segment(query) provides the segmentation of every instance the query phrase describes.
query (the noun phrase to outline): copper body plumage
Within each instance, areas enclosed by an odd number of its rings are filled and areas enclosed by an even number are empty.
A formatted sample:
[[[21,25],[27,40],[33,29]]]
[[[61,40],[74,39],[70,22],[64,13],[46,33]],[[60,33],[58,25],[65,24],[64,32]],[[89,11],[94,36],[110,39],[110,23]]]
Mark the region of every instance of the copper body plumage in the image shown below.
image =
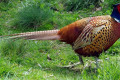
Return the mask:
[[[106,50],[115,43],[116,40],[119,39],[120,35],[119,30],[120,32],[120,23],[117,23],[114,19],[109,16],[96,16],[98,17],[93,17],[82,19],[62,28],[58,33],[59,36],[60,34],[60,40],[72,45],[74,50],[76,50],[74,51],[80,55],[87,56],[99,56],[99,55],[101,52]],[[92,29],[90,29],[88,31],[88,27]]]

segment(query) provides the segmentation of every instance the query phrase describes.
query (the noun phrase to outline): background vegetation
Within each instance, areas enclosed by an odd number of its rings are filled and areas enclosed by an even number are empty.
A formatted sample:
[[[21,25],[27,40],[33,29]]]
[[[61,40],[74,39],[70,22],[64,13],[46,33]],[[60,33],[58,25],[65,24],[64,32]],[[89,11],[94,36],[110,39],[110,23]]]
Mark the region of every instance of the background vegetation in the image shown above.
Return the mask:
[[[94,58],[92,57],[85,57],[83,58],[86,66],[87,63],[90,66],[84,69],[82,65],[79,65],[74,68],[69,69],[60,67],[61,66],[72,64],[79,61],[78,57],[74,52],[70,46],[64,43],[62,43],[58,41],[40,41],[18,40],[6,40],[2,38],[0,40],[0,79],[3,80],[119,80],[120,78],[120,46],[120,42],[119,40],[108,50],[100,55],[100,59],[99,66],[98,70],[95,72],[94,68],[96,67],[94,63]],[[0,0],[0,35],[5,35],[22,32],[33,31],[44,30],[55,29],[59,29],[70,23],[82,18],[87,17],[97,16],[104,15],[110,15],[112,11],[112,5],[120,2],[119,0],[102,0],[69,0]]]

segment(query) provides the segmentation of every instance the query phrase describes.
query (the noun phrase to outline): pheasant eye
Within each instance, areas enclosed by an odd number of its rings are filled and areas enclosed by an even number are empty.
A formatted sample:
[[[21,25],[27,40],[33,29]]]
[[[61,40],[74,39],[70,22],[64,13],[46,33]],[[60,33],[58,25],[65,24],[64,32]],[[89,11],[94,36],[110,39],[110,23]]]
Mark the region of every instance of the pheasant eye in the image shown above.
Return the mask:
[[[120,5],[118,5],[117,7],[119,14],[120,12]]]

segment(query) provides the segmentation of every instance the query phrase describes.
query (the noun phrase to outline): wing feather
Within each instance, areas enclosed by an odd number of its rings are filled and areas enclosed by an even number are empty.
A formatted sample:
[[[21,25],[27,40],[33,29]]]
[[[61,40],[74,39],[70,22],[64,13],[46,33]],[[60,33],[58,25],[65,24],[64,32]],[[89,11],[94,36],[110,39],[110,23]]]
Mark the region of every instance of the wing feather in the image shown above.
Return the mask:
[[[106,20],[98,19],[100,20],[94,19],[90,21],[89,24],[87,24],[83,30],[74,43],[73,48],[74,50],[77,49],[84,47],[91,44],[95,39],[101,35],[100,33],[96,38],[95,35],[98,34],[98,32],[99,32],[106,27],[108,27],[105,25],[111,23],[107,20]]]

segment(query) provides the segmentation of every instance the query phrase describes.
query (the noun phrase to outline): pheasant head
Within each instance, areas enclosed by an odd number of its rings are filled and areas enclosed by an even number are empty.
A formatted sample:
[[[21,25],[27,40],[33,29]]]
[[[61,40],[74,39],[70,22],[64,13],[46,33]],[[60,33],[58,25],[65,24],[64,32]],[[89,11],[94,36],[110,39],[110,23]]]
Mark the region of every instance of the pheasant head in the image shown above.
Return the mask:
[[[119,23],[120,23],[120,3],[118,4],[113,5],[114,8],[112,13],[111,16],[113,18]]]

